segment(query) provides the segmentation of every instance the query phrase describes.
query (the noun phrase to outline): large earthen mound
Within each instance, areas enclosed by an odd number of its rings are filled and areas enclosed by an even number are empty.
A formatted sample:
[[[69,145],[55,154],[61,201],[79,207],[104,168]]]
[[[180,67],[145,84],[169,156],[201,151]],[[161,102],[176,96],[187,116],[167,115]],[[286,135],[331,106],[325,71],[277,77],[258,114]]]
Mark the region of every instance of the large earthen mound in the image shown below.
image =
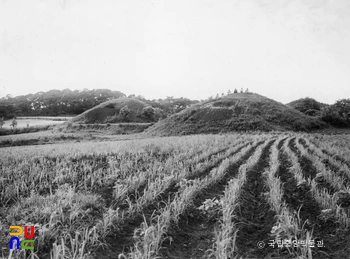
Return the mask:
[[[206,133],[223,133],[233,131],[260,130],[264,131],[281,130],[307,131],[322,128],[327,125],[316,118],[310,117],[296,110],[276,101],[257,94],[249,93],[235,93],[217,99],[201,102],[194,105],[157,123],[144,132],[150,135],[180,135]]]

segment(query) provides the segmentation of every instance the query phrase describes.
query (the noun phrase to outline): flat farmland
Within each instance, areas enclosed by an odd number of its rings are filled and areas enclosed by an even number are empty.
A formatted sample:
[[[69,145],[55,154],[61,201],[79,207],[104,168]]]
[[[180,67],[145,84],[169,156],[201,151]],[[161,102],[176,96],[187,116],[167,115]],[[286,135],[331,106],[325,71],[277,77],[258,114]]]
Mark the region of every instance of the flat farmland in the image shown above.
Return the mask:
[[[318,134],[272,133],[200,135],[117,141],[66,143],[44,145],[0,148],[0,232],[0,245],[3,258],[49,258],[54,259],[77,258],[214,258],[348,258],[350,251],[350,189],[350,139],[348,135],[331,136]],[[9,225],[35,226],[34,251],[9,249]]]

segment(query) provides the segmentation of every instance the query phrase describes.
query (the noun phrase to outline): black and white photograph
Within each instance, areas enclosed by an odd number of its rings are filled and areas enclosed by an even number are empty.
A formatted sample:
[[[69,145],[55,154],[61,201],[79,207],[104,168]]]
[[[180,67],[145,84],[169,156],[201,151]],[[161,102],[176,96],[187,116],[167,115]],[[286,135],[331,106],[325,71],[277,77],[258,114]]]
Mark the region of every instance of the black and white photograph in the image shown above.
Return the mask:
[[[0,0],[0,259],[350,259],[350,0]]]

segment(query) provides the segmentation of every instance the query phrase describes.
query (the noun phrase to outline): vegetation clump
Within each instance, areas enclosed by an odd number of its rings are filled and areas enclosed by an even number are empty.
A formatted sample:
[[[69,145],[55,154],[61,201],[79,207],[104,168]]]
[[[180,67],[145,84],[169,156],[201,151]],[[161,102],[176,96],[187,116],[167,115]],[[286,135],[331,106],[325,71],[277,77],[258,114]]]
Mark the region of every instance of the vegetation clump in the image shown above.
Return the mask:
[[[341,99],[337,101],[333,104],[329,105],[318,102],[311,98],[301,98],[286,105],[291,107],[311,117],[317,118],[330,125],[336,127],[342,128],[346,127],[350,127],[350,99]]]

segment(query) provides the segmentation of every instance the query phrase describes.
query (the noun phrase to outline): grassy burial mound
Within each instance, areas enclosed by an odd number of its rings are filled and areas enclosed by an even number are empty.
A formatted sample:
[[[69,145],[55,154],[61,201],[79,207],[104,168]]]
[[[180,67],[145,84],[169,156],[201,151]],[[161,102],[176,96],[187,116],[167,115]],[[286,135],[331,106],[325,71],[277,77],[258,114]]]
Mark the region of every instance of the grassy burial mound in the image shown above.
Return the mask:
[[[159,122],[147,130],[147,133],[151,135],[178,135],[204,133],[215,133],[246,130],[261,130],[265,131],[276,130],[285,130],[306,131],[325,127],[325,123],[316,118],[312,118],[292,108],[286,106],[281,103],[257,94],[249,93],[235,93],[220,98],[199,103],[192,106],[166,119]]]
[[[148,123],[156,121],[153,108],[144,102],[138,99],[134,98],[127,98],[126,97],[112,100],[102,103],[95,107],[86,111],[72,119],[72,122],[79,123],[87,124],[102,123],[114,123],[127,122]]]

